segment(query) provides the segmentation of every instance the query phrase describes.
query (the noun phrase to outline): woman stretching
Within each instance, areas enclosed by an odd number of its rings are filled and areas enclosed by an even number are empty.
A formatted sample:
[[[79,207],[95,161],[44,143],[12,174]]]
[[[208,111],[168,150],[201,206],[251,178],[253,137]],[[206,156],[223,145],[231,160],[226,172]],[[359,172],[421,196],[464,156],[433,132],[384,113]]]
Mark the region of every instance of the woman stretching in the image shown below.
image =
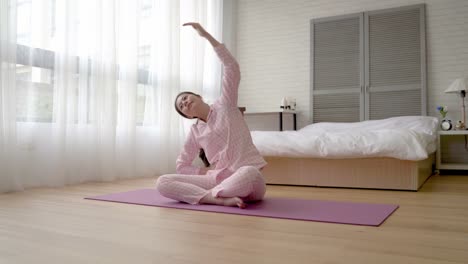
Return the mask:
[[[266,189],[265,183],[260,170],[267,164],[253,144],[249,130],[237,105],[240,76],[239,64],[226,48],[215,39],[198,23],[186,23],[182,26],[192,26],[200,36],[208,40],[222,63],[224,72],[221,97],[211,105],[206,104],[200,95],[189,92],[181,92],[175,99],[175,109],[182,116],[189,119],[198,118],[197,123],[192,126],[184,147],[177,160],[176,165],[177,174],[171,174],[160,176],[157,182],[157,188],[163,196],[176,200],[192,204],[212,204],[230,206],[246,207],[245,201],[254,201],[263,199]],[[207,159],[212,166],[208,169],[192,165],[193,160],[197,157],[200,149],[204,150]]]

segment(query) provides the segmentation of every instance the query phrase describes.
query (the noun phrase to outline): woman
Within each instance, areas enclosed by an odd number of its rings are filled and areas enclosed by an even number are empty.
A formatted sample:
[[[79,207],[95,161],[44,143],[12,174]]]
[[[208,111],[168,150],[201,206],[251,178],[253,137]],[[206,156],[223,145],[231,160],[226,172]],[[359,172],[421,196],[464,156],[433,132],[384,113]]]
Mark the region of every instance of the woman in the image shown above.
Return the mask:
[[[176,170],[178,174],[162,175],[157,182],[157,188],[163,196],[180,201],[192,204],[212,204],[228,206],[246,207],[245,201],[255,201],[263,199],[266,188],[261,169],[267,164],[253,144],[249,130],[237,105],[240,72],[238,63],[226,48],[214,38],[198,23],[186,23],[182,26],[190,26],[197,31],[200,36],[207,39],[222,62],[224,72],[221,97],[211,106],[205,103],[200,95],[189,92],[182,92],[175,98],[175,107],[177,112],[188,119],[198,118],[197,123],[192,126],[184,147],[177,160]],[[192,165],[200,149],[204,150],[207,160],[212,164],[209,170]]]

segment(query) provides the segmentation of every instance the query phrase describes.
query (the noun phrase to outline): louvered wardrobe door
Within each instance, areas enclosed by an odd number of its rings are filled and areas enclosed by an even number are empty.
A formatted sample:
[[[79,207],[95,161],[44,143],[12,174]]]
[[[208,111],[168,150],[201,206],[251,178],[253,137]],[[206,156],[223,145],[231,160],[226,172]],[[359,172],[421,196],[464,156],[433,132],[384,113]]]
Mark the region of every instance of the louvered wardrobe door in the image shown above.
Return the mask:
[[[369,12],[365,13],[365,40],[366,68],[365,83],[366,119],[380,119],[397,116],[414,115],[426,115],[425,56],[424,5]]]
[[[362,70],[363,72],[363,42],[362,38],[363,18],[363,14],[358,14],[329,18],[312,20],[311,25],[311,64],[312,102],[311,100],[313,122],[354,122],[359,121],[364,114],[363,110],[360,106],[363,99],[361,95],[361,88],[363,81]]]

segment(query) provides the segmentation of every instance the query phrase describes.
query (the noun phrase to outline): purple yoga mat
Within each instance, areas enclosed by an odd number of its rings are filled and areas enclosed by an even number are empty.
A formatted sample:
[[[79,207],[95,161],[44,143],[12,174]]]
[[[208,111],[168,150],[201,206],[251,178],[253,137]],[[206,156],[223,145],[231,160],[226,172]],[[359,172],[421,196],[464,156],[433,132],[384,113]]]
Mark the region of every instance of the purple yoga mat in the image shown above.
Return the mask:
[[[398,205],[357,203],[314,200],[266,197],[263,201],[256,203],[250,204],[244,209],[214,205],[192,205],[172,200],[161,196],[156,189],[139,189],[133,191],[109,194],[90,197],[84,199],[96,200],[153,206],[213,212],[277,218],[301,220],[372,226],[380,226],[398,207]]]

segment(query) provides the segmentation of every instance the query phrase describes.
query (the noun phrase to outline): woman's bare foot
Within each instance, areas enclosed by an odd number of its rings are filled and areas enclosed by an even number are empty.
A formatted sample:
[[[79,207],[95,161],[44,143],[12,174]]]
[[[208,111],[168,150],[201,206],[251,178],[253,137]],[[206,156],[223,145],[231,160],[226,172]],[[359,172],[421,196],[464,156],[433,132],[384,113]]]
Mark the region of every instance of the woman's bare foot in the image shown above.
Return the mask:
[[[246,207],[246,205],[242,199],[238,197],[232,197],[228,198],[222,197],[214,197],[210,191],[209,193],[202,198],[199,203],[202,204],[211,204],[227,206],[231,206],[235,207],[236,206],[242,209]]]
[[[219,198],[225,200],[223,201],[225,206],[236,206],[242,209],[243,209],[247,206],[246,205],[242,199],[238,197],[234,197],[230,198]]]

